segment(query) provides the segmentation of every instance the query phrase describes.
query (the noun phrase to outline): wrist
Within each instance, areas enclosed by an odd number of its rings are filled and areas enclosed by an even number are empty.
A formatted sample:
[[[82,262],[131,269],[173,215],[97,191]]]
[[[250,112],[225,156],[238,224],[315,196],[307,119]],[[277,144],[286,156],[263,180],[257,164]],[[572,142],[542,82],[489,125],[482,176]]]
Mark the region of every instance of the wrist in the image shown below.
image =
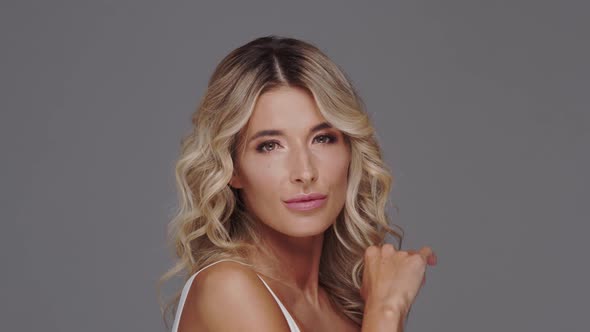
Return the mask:
[[[364,311],[362,331],[391,331],[402,332],[403,330],[407,312],[403,306],[395,306],[391,304],[373,303],[366,303]],[[391,327],[395,327],[394,331]]]
[[[395,302],[389,301],[385,302],[375,301],[370,301],[370,300],[365,303],[365,312],[369,311],[372,312],[378,312],[386,316],[390,316],[395,317],[400,316],[404,317],[408,314],[409,310],[409,306],[401,302]]]

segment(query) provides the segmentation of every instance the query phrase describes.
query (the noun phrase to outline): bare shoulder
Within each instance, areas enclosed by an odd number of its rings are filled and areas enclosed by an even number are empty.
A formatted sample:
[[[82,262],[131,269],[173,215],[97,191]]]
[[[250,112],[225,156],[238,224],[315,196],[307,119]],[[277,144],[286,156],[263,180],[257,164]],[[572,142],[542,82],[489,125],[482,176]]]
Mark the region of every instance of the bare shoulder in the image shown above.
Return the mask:
[[[289,331],[288,325],[280,309],[272,296],[253,270],[242,264],[230,261],[224,261],[215,264],[200,272],[193,280],[186,299],[179,324],[178,332],[209,331],[231,331],[235,330],[254,331]]]

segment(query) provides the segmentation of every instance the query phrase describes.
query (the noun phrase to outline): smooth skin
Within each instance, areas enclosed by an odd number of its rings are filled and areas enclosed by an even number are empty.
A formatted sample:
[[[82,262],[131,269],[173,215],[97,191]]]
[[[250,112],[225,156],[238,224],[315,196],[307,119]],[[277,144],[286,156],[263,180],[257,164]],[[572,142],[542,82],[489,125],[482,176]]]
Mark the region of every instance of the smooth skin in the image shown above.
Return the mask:
[[[369,311],[361,328],[330,303],[327,293],[318,283],[319,265],[324,233],[335,221],[345,202],[350,151],[340,130],[320,124],[326,123],[309,91],[296,87],[281,87],[265,93],[259,97],[247,126],[245,136],[240,138],[246,145],[235,161],[235,171],[229,185],[239,189],[247,207],[261,221],[264,244],[275,257],[268,257],[260,251],[249,256],[252,263],[264,271],[261,276],[270,286],[293,317],[302,331],[380,331],[378,324],[365,324],[373,322],[389,322],[387,307],[401,314],[417,294],[416,279],[419,288],[424,277],[424,268],[420,267],[416,259],[407,260],[401,251],[376,255],[373,249],[369,248],[365,269],[367,285],[363,284],[363,292]],[[187,297],[179,325],[179,332],[206,331],[289,331],[287,323],[278,305],[254,271],[238,263],[225,260],[206,269],[196,276]],[[327,195],[327,201],[322,207],[309,211],[292,211],[283,202],[296,194],[318,192]],[[390,326],[385,331],[399,331]]]

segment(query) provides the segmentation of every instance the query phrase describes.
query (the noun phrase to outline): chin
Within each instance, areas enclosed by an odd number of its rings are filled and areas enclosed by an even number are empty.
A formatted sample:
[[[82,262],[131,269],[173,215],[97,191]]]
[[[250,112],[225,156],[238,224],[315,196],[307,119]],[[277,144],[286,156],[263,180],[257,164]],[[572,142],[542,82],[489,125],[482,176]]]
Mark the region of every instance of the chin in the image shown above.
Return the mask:
[[[319,224],[321,223],[305,224],[297,224],[297,219],[288,225],[290,226],[285,229],[286,232],[285,235],[296,237],[306,237],[317,236],[323,234],[333,223]]]

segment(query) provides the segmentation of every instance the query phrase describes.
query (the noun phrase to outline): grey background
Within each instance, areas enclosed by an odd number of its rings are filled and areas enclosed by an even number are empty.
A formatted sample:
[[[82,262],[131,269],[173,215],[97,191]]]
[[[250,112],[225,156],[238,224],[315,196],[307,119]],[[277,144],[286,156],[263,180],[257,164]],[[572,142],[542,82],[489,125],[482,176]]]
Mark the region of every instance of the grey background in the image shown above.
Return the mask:
[[[590,5],[582,1],[412,1],[375,3],[251,1],[247,2],[145,1],[2,1],[0,13],[0,51],[1,247],[2,254],[0,331],[164,331],[156,298],[155,281],[173,262],[165,241],[165,226],[177,201],[172,174],[181,136],[189,130],[190,119],[215,65],[233,48],[262,35],[275,34],[301,38],[316,44],[347,72],[363,97],[377,130],[386,158],[396,177],[391,199],[400,208],[394,219],[406,232],[404,248],[434,247],[440,263],[427,271],[427,280],[414,305],[408,325],[410,331],[588,331],[588,249],[590,141],[588,41]]]

